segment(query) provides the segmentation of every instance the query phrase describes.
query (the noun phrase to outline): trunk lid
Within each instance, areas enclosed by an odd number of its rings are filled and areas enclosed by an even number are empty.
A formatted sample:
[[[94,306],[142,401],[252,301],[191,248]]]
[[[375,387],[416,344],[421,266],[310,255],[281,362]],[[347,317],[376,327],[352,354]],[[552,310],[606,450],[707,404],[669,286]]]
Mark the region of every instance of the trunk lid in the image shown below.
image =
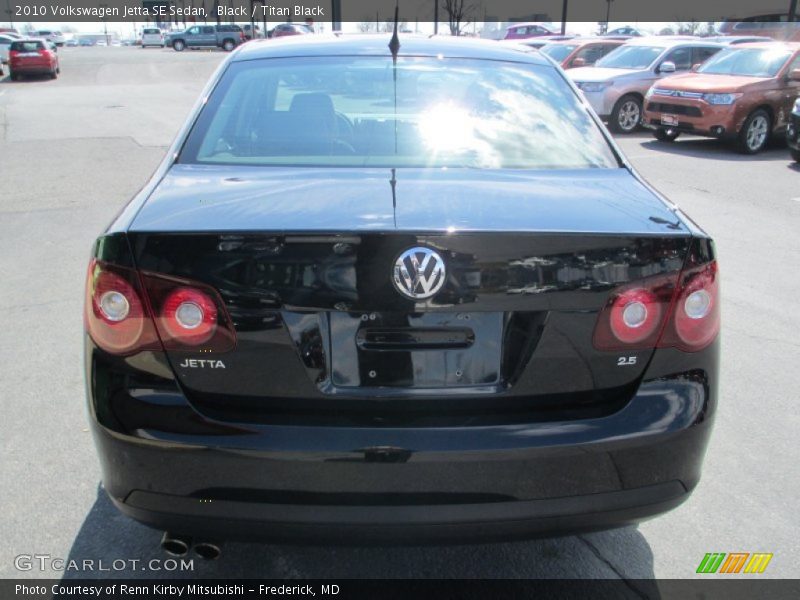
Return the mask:
[[[212,357],[202,352],[171,351],[168,356],[188,398],[202,411],[229,419],[338,419],[347,414],[375,422],[398,424],[421,419],[508,419],[535,410],[609,410],[631,396],[653,351],[599,352],[591,344],[597,316],[613,288],[628,282],[679,273],[690,245],[691,234],[663,202],[625,170],[551,173],[399,170],[305,169],[264,169],[179,166],[172,170],[140,211],[128,233],[138,270],[205,284],[217,290],[236,330],[236,349]],[[393,268],[403,252],[416,246],[435,250],[447,268],[443,288],[430,299],[414,300],[402,294],[393,283]]]

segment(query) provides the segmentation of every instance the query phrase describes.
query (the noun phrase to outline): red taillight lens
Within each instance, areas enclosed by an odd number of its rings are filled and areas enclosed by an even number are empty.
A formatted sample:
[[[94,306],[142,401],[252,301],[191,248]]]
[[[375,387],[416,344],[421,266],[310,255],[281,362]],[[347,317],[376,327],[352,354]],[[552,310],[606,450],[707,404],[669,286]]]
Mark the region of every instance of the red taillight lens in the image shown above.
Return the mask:
[[[235,348],[235,333],[230,319],[216,290],[204,284],[196,282],[168,277],[152,273],[142,273],[142,280],[148,295],[155,318],[156,329],[166,350],[188,350],[204,352],[225,352]]]
[[[191,345],[201,344],[209,340],[213,335],[216,329],[218,316],[216,306],[213,299],[206,294],[196,289],[182,287],[176,289],[167,296],[160,311],[160,321],[170,338]]]
[[[610,350],[648,348],[655,347],[662,327],[664,315],[668,313],[670,304],[674,295],[677,275],[671,276],[660,276],[625,286],[611,294],[606,304],[599,314],[594,334],[594,346],[600,350]]]
[[[9,59],[15,58],[18,56],[19,52],[16,50],[12,50],[8,52]]]
[[[651,291],[641,288],[626,291],[616,297],[610,309],[610,328],[615,337],[620,341],[629,344],[639,343],[645,340],[655,332],[661,320],[662,309],[658,299]]]
[[[120,267],[110,265],[94,259],[90,264],[87,276],[85,306],[85,325],[88,333],[99,347],[111,353],[126,355],[146,349],[160,348],[156,333],[139,291],[139,287],[135,271]]]
[[[676,347],[681,350],[691,352],[700,350],[708,346],[717,337],[720,327],[719,284],[718,266],[715,260],[704,265],[694,267],[684,272],[682,276],[680,292],[673,306],[671,318],[659,344],[659,347]]]

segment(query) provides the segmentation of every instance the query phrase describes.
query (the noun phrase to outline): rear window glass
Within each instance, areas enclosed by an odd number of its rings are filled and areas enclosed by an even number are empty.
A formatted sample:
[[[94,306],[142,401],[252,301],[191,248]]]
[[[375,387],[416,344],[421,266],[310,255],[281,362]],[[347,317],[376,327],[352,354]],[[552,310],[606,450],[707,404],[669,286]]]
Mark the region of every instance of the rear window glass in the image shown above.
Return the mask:
[[[629,46],[624,45],[612,51],[603,58],[595,63],[597,67],[627,69],[642,69],[646,68],[656,60],[664,51],[664,47],[653,47],[633,45]]]
[[[553,45],[546,45],[541,48],[541,52],[547,54],[556,61],[559,62],[563,61],[568,55],[574,51],[577,45],[552,44]]]
[[[10,50],[21,52],[32,52],[44,49],[44,43],[37,41],[16,41],[11,44]]]
[[[149,28],[143,30],[143,34],[154,35],[158,35],[161,33],[159,29]]]
[[[321,166],[518,168],[522,169],[615,167],[619,164],[599,128],[563,77],[553,67],[493,61],[415,57],[399,58],[396,67],[388,57],[315,57],[241,61],[231,63],[206,105],[189,136],[179,161],[186,163]]]

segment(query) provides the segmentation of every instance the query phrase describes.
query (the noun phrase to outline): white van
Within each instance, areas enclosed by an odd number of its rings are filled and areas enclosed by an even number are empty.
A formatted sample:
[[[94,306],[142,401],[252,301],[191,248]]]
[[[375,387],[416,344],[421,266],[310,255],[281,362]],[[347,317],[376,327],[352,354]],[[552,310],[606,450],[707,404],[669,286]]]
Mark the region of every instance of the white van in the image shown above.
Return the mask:
[[[142,30],[141,43],[141,47],[144,48],[150,46],[164,47],[164,36],[160,29],[156,28],[145,28]]]

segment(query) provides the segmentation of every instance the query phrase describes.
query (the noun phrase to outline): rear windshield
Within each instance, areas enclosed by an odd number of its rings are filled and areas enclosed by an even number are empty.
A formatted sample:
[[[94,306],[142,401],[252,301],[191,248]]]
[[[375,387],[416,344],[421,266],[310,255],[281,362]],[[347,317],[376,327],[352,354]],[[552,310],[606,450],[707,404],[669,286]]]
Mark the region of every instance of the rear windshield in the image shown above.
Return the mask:
[[[793,53],[783,48],[733,48],[724,50],[708,60],[697,71],[702,73],[711,74],[762,77],[775,77]]]
[[[39,41],[15,41],[10,45],[9,49],[13,51],[24,52],[34,52],[39,50],[44,49],[44,44]]]
[[[635,46],[622,46],[612,51],[607,55],[595,63],[596,67],[628,69],[644,69],[650,66],[664,51],[663,47]]]
[[[159,29],[152,28],[148,28],[143,30],[143,34],[148,34],[157,35],[161,33]]]
[[[556,61],[561,63],[578,45],[549,44],[542,47],[540,51],[548,55]]]
[[[395,67],[389,57],[311,57],[243,61],[231,63],[197,120],[179,160],[184,163],[302,166],[448,167],[536,169],[618,167],[616,158],[593,118],[557,70],[553,67],[494,61],[417,57],[399,58]]]

